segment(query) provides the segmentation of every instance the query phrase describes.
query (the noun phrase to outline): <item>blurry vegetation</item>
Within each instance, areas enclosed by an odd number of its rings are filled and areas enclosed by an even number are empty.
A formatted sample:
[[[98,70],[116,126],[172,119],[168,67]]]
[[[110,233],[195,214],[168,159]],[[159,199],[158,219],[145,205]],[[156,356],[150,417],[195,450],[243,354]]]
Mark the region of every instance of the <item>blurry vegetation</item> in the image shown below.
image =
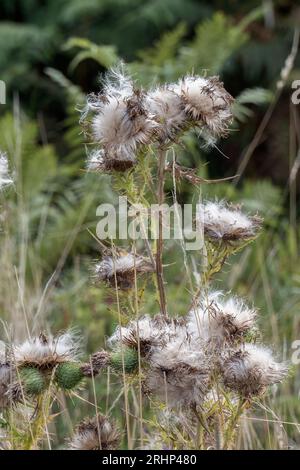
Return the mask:
[[[86,91],[98,91],[100,73],[121,59],[125,60],[131,73],[144,85],[150,86],[157,81],[172,81],[187,72],[220,74],[228,90],[236,97],[234,130],[228,139],[209,150],[201,148],[191,134],[185,138],[185,149],[178,148],[178,158],[182,164],[196,168],[199,175],[208,178],[235,175],[244,150],[251,141],[268,105],[272,101],[281,69],[290,51],[294,27],[300,16],[299,5],[291,0],[260,1],[134,0],[50,0],[43,2],[35,0],[2,0],[0,28],[0,79],[7,83],[7,105],[0,107],[0,148],[8,153],[12,167],[19,176],[16,186],[0,204],[10,216],[1,225],[0,317],[6,320],[18,321],[17,336],[24,332],[24,305],[33,329],[48,328],[59,330],[74,325],[85,335],[89,352],[99,348],[116,323],[109,310],[109,294],[91,283],[90,266],[99,253],[99,247],[89,231],[94,233],[97,221],[95,210],[100,203],[114,201],[109,177],[84,173],[85,148],[78,121],[78,108],[83,107]],[[270,123],[239,184],[229,183],[201,186],[201,197],[215,196],[242,203],[247,210],[259,212],[265,219],[265,231],[257,243],[249,247],[228,266],[222,280],[230,288],[256,302],[262,313],[261,321],[264,336],[280,347],[287,357],[291,356],[290,342],[300,337],[300,297],[299,210],[295,187],[297,181],[288,179],[299,144],[299,112],[290,105],[290,89],[282,93]],[[189,300],[178,287],[182,280],[182,262],[180,248],[175,243],[169,247],[171,261],[165,276],[173,282],[167,288],[170,311],[183,315]],[[271,406],[288,421],[300,421],[300,404],[296,397],[300,386],[299,369]],[[59,419],[58,438],[71,430],[70,424],[88,414],[88,405],[81,402],[77,408],[70,402],[71,421]],[[191,199],[191,191],[186,183],[179,188],[178,200],[183,203]],[[145,301],[148,312],[157,312],[157,300],[150,297]],[[288,429],[292,445],[300,442],[295,426]],[[99,381],[98,399],[107,401],[105,384]],[[91,389],[85,398],[93,402],[93,393]],[[274,139],[288,144],[274,146]],[[295,77],[300,67],[298,56]],[[264,10],[267,3],[274,10]]]

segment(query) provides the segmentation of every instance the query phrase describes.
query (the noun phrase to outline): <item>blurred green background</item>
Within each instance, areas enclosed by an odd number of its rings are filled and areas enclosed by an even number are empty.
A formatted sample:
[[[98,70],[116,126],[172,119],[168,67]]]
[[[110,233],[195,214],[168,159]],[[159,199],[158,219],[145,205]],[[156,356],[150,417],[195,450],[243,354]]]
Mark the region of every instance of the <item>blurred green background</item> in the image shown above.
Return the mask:
[[[88,230],[95,231],[97,205],[115,200],[109,177],[84,173],[86,150],[78,121],[86,93],[99,90],[99,76],[122,59],[137,81],[146,86],[165,81],[172,81],[189,72],[220,75],[228,91],[236,98],[235,119],[230,137],[209,149],[202,148],[194,134],[185,137],[185,147],[176,150],[183,165],[195,168],[200,176],[215,178],[241,174],[236,182],[202,186],[203,197],[224,197],[254,212],[258,211],[265,219],[265,230],[259,240],[233,259],[216,281],[216,285],[244,296],[261,309],[260,323],[264,337],[280,351],[281,358],[291,358],[291,343],[300,337],[299,171],[300,163],[300,107],[291,103],[292,81],[300,77],[300,55],[295,54],[293,68],[281,89],[277,86],[295,37],[295,29],[300,23],[300,5],[290,0],[240,1],[154,0],[1,0],[0,23],[0,79],[6,83],[7,103],[0,105],[0,148],[8,153],[16,178],[15,187],[1,199],[2,212],[6,214],[1,230],[0,316],[12,326],[14,335],[21,338],[24,333],[24,305],[33,330],[48,329],[55,331],[74,326],[82,333],[88,353],[100,347],[117,322],[108,291],[90,283],[91,262],[99,256],[98,245]],[[290,380],[271,399],[274,412],[288,422],[300,423],[300,375],[298,366]],[[169,304],[174,314],[184,314],[189,303],[188,292],[182,289],[182,261],[179,248],[171,244],[168,248],[172,263],[167,270]],[[73,398],[68,405],[68,419],[59,418],[54,445],[61,445],[63,435],[70,433],[74,422],[91,412],[88,403]],[[289,447],[300,445],[298,426],[286,425],[286,437]],[[106,389],[105,377],[97,384],[99,401],[107,406],[113,402]],[[189,202],[193,196],[192,188],[184,183],[179,189],[179,202]],[[156,312],[158,307],[154,296],[148,295],[143,312]],[[261,425],[257,432],[257,445],[272,446],[272,441],[264,442],[265,427]],[[92,391],[87,389],[85,399],[92,400]]]

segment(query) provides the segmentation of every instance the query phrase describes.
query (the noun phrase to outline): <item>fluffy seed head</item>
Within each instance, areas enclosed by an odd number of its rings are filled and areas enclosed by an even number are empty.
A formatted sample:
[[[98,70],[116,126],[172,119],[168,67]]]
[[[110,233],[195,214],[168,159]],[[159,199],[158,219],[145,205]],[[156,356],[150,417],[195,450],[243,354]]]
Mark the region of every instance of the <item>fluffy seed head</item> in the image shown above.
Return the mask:
[[[197,121],[199,125],[207,128],[207,130],[217,137],[227,135],[228,127],[232,120],[231,106],[233,102],[233,98],[225,89],[222,82],[216,77],[205,78],[197,76],[185,76],[178,84],[173,86],[174,91],[181,97],[184,103],[186,114],[190,116],[193,121]]]
[[[180,96],[167,86],[161,86],[148,93],[146,100],[147,107],[157,124],[157,139],[161,142],[172,141],[176,138],[177,134],[187,126],[188,120],[184,108],[183,102]]]
[[[12,184],[14,182],[13,181],[9,173],[8,164],[8,162],[6,154],[2,152],[0,152],[0,190],[7,186]]]
[[[108,339],[108,345],[111,347],[118,347],[122,340],[124,345],[137,350],[139,349],[142,357],[149,357],[155,348],[161,347],[178,335],[182,336],[182,332],[184,328],[185,323],[184,319],[169,318],[159,315],[152,317],[146,315],[136,320],[132,321],[125,327],[118,327],[112,336]]]
[[[150,367],[147,372],[144,387],[145,392],[155,395],[162,401],[172,408],[177,408],[181,406],[188,406],[201,403],[209,388],[210,379],[209,366],[209,361],[204,352],[203,348],[193,342],[186,328],[182,328],[179,334],[168,342],[164,346],[155,348],[150,359]]]
[[[97,96],[91,95],[88,99],[88,109],[92,110],[94,114],[91,125],[92,135],[93,142],[100,144],[101,148],[95,155],[95,153],[89,158],[88,165],[88,169],[111,171],[109,170],[123,171],[135,165],[136,155],[140,147],[150,143],[153,135],[157,126],[145,106],[145,95],[141,90],[135,89],[131,80],[121,73],[108,74],[104,86],[103,93]]]
[[[132,288],[134,285],[135,279],[135,275],[147,273],[155,271],[150,259],[131,253],[121,252],[113,256],[105,256],[100,263],[97,264],[95,270],[95,276],[97,280],[104,281],[108,283],[111,287],[117,287],[124,290]]]
[[[106,416],[98,415],[99,416],[92,419],[88,419],[79,424],[71,442],[70,443],[70,449],[77,450],[117,450],[120,444],[120,433],[113,422],[110,421]]]
[[[287,364],[281,363],[277,363],[274,359],[270,350],[264,347],[252,344],[245,344],[244,347],[234,352],[229,358],[225,360],[221,368],[222,373],[225,386],[232,390],[237,392],[242,396],[249,397],[263,394],[268,386],[282,381],[287,374],[288,370]]]
[[[241,341],[248,332],[254,327],[257,314],[256,310],[248,307],[242,299],[233,296],[227,297],[221,292],[211,292],[207,295],[204,295],[200,300],[199,305],[190,312],[188,318],[188,330],[195,338],[199,338],[207,342],[212,346],[216,347],[220,347],[226,344],[233,344]]]
[[[199,206],[197,216],[197,220],[199,227],[203,227],[205,236],[212,242],[215,243],[223,242],[229,245],[236,246],[244,242],[254,239],[258,234],[262,222],[260,218],[246,215],[237,208],[228,206],[223,202],[212,202],[208,201]]]
[[[12,360],[20,367],[28,365],[38,367],[42,369],[51,369],[60,363],[77,360],[76,359],[79,353],[79,347],[78,340],[74,334],[70,332],[66,332],[55,337],[49,336],[48,337],[42,334],[38,337],[27,340],[23,343],[12,347]]]

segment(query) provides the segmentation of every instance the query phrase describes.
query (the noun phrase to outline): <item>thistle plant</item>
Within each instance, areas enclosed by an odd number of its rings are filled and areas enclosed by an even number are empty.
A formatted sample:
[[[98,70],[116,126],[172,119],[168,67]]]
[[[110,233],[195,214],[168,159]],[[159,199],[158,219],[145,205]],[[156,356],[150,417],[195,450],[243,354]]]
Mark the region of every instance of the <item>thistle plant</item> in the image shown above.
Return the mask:
[[[257,238],[262,227],[262,220],[257,214],[251,215],[242,212],[241,207],[231,205],[228,201],[214,201],[199,203],[196,218],[196,227],[204,234],[206,262],[203,266],[187,312],[169,312],[164,273],[163,213],[161,208],[158,219],[158,236],[154,244],[146,239],[142,253],[136,253],[136,243],[125,253],[114,245],[109,256],[104,255],[95,268],[96,282],[105,282],[115,293],[119,321],[119,325],[107,343],[112,351],[106,365],[111,365],[115,372],[123,373],[123,385],[126,389],[126,377],[136,377],[136,383],[143,395],[149,399],[156,414],[152,432],[161,432],[160,446],[175,448],[234,448],[238,421],[244,412],[264,394],[270,385],[283,381],[288,371],[288,364],[276,362],[271,350],[263,345],[257,322],[259,315],[256,308],[236,296],[213,290],[214,275],[221,270],[228,258]],[[127,197],[132,206],[143,204],[149,208],[152,201],[162,205],[165,201],[165,181],[169,173],[176,182],[183,178],[196,186],[204,182],[193,170],[182,166],[174,158],[177,146],[182,144],[185,133],[194,128],[207,145],[228,134],[232,118],[231,108],[233,99],[216,76],[210,78],[188,75],[175,83],[160,85],[149,90],[136,87],[132,79],[121,70],[109,73],[104,81],[102,93],[88,97],[82,120],[86,136],[93,149],[88,156],[87,170],[110,173],[116,189]],[[155,281],[159,310],[155,316],[149,316],[143,309],[143,292],[148,287],[139,287],[138,278],[142,272],[151,284],[151,272],[155,272]],[[128,308],[124,308],[122,290],[131,308],[133,318],[128,318]],[[150,445],[152,429],[148,429]],[[166,421],[161,414],[170,416]]]
[[[121,424],[116,424],[101,402],[96,404],[96,415],[81,422],[65,447],[80,450],[108,450],[122,447],[182,449],[237,448],[237,426],[241,418],[267,391],[270,386],[281,382],[288,373],[288,364],[277,361],[271,349],[263,344],[257,321],[260,312],[246,300],[214,288],[214,277],[222,268],[229,257],[255,240],[262,229],[262,219],[256,214],[250,215],[226,201],[206,201],[199,203],[195,219],[196,230],[205,240],[195,259],[203,261],[195,279],[191,275],[190,299],[185,311],[170,311],[164,271],[168,269],[163,233],[164,227],[163,206],[167,198],[166,181],[169,177],[175,185],[183,179],[196,188],[207,180],[200,179],[193,168],[183,167],[176,157],[176,148],[183,145],[186,132],[196,131],[205,144],[214,144],[218,138],[226,136],[231,128],[233,99],[218,78],[189,75],[174,83],[160,85],[148,90],[140,89],[122,69],[106,74],[101,93],[89,95],[80,121],[88,143],[87,170],[110,175],[114,188],[129,201],[144,236],[148,233],[135,209],[142,205],[147,214],[153,202],[159,206],[155,238],[142,237],[141,244],[134,240],[128,247],[116,246],[115,240],[98,240],[102,256],[93,267],[93,282],[107,289],[111,313],[118,318],[118,325],[103,349],[96,350],[90,357],[84,359],[80,340],[71,330],[55,336],[40,334],[20,343],[13,341],[3,347],[0,357],[0,406],[4,411],[8,434],[14,434],[11,448],[35,449],[40,447],[48,423],[52,420],[52,406],[59,393],[79,393],[89,379],[94,382],[100,374],[110,371],[119,378],[121,391],[115,403],[124,398],[127,441],[121,444]],[[133,445],[130,435],[129,387],[138,406],[139,437]],[[1,155],[0,179],[2,187],[11,183],[6,161]],[[16,429],[14,416],[19,413],[30,416],[28,428]],[[150,315],[145,308],[147,291],[157,299],[155,315]]]

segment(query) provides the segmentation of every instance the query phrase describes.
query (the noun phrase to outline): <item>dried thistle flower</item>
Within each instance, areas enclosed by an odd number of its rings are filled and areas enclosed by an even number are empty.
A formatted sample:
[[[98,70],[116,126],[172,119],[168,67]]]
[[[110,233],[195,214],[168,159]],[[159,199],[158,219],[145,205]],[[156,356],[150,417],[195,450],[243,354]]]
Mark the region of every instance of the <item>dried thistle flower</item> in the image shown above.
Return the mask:
[[[114,423],[109,420],[106,416],[100,415],[91,419],[87,419],[80,423],[76,430],[74,435],[70,443],[70,449],[75,450],[115,450],[119,448],[121,437],[120,432]]]
[[[233,98],[225,89],[218,77],[213,77],[205,78],[198,76],[186,76],[173,86],[173,90],[182,98],[185,108],[184,108],[187,115],[200,126],[204,126],[215,137],[225,136],[228,132],[228,128],[232,120],[232,115],[231,106],[233,102]]]
[[[108,366],[110,358],[110,354],[106,351],[102,350],[95,353],[91,356],[90,361],[82,365],[81,364],[81,369],[84,376],[87,377],[93,377],[99,374],[101,370]]]
[[[9,173],[8,162],[6,154],[0,151],[0,190],[7,186],[12,185],[13,181]]]
[[[224,202],[212,202],[208,201],[199,207],[197,215],[197,220],[200,226],[203,226],[205,236],[213,243],[223,242],[231,246],[237,247],[241,244],[255,238],[258,234],[258,232],[261,227],[262,220],[256,216],[249,216],[244,214],[236,207],[226,205]]]
[[[249,308],[242,299],[232,296],[226,298],[222,292],[217,291],[208,293],[208,295],[203,295],[197,308],[193,309],[189,314],[188,330],[195,337],[208,342],[213,346],[220,347],[226,344],[232,344],[241,341],[249,331],[254,328],[257,311],[253,308]]]
[[[154,348],[163,346],[169,341],[177,336],[178,332],[181,330],[185,323],[184,319],[169,318],[159,315],[152,317],[146,315],[136,320],[132,321],[125,327],[118,327],[108,341],[108,345],[113,348],[118,347],[122,340],[124,345],[137,350],[139,349],[142,357],[149,357],[154,349]]]
[[[118,250],[115,255],[104,256],[101,262],[97,263],[95,269],[95,276],[97,280],[106,282],[110,286],[115,288],[116,286],[120,289],[125,290],[134,287],[135,279],[135,275],[138,275],[146,273],[154,272],[154,268],[152,263],[149,259],[139,255]]]
[[[152,115],[154,120],[158,123],[156,137],[160,142],[164,143],[167,141],[171,141],[175,140],[178,133],[187,127],[188,121],[184,108],[184,104],[182,101],[181,97],[166,85],[164,86],[158,87],[148,93],[146,97],[146,102],[147,108]]]
[[[76,360],[78,356],[80,348],[78,342],[78,338],[70,331],[54,337],[41,334],[37,337],[27,340],[23,343],[18,345],[13,345],[12,350],[12,361],[14,361],[18,367],[31,366],[43,369],[52,369],[57,365],[64,362],[72,362]]]
[[[177,331],[177,335],[171,339],[165,345],[155,348],[151,355],[149,370],[146,371],[146,376],[144,384],[144,391],[157,396],[162,401],[172,408],[183,406],[188,406],[201,403],[210,386],[210,367],[209,358],[205,355],[204,348],[199,347],[199,343],[193,342],[186,328],[183,327]]]
[[[88,160],[88,168],[93,170],[106,171],[114,170],[119,171],[123,171],[133,166],[136,161],[136,155],[140,147],[150,143],[156,128],[156,124],[150,116],[145,106],[145,95],[141,90],[135,89],[131,80],[120,72],[115,71],[107,75],[104,85],[103,93],[97,96],[91,95],[88,99],[88,108],[94,112],[94,116],[92,120],[92,138],[95,143],[101,144],[101,149],[91,155]]]
[[[265,347],[252,344],[245,344],[243,347],[237,350],[221,364],[221,370],[225,386],[246,398],[253,396],[262,395],[266,390],[268,386],[281,382],[286,376],[288,372],[288,365],[285,363],[277,363],[274,359],[271,351]]]

